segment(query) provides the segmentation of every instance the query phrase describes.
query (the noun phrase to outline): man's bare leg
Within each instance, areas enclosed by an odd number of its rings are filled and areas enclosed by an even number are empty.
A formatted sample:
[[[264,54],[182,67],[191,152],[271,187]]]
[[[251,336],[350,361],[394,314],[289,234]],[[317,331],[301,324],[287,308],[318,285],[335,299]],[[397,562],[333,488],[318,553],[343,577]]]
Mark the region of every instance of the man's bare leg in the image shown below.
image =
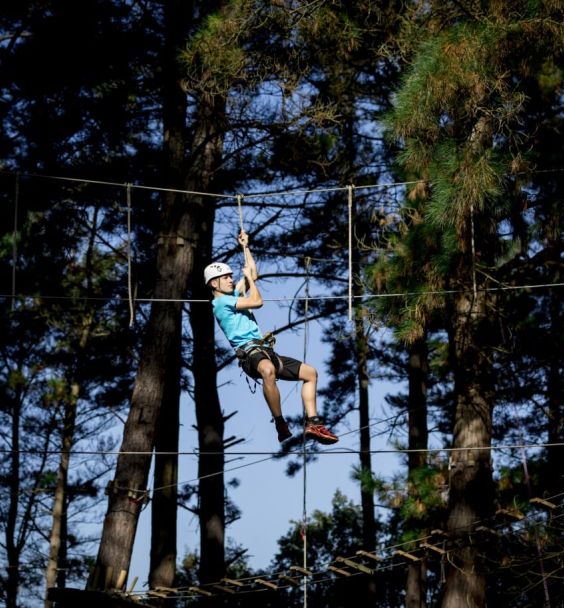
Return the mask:
[[[276,381],[276,375],[273,363],[268,359],[264,359],[259,362],[257,369],[262,378],[263,384],[263,393],[268,406],[274,418],[282,415],[280,393]]]
[[[313,417],[317,415],[316,403],[317,381],[318,375],[316,369],[308,364],[302,363],[299,369],[299,379],[303,381],[301,395],[305,411],[308,418]]]

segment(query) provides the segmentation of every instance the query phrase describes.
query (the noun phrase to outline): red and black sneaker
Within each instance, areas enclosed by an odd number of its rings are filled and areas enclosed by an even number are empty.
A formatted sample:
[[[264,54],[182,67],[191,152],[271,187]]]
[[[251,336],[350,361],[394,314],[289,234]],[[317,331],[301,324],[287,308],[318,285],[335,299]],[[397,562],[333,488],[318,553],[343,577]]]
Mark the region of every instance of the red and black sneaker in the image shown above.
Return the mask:
[[[280,443],[290,438],[292,434],[284,418],[279,419],[275,419],[275,425],[278,435],[278,439]]]
[[[305,438],[311,438],[320,443],[327,445],[336,443],[339,441],[338,437],[323,425],[318,417],[316,417],[307,419],[305,430]]]

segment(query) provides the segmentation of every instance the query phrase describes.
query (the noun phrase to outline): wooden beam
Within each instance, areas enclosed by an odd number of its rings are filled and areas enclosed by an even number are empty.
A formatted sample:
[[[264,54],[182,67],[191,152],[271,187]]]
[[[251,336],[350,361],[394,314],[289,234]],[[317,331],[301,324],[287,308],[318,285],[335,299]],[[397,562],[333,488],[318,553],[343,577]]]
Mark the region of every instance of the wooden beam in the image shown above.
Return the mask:
[[[127,571],[122,569],[118,577],[116,584],[116,589],[120,590],[124,587],[126,580],[127,575]]]
[[[557,506],[556,504],[549,501],[541,498],[539,497],[534,497],[529,500],[530,504],[541,506],[551,510],[555,509]]]
[[[214,594],[209,591],[193,586],[188,587],[188,591],[201,595],[206,596],[213,596]]]
[[[343,557],[336,557],[335,562],[342,563],[350,567],[360,571],[367,574],[372,574],[375,572],[366,566],[365,566],[354,561]]]
[[[230,587],[216,583],[212,585],[214,588],[220,590],[224,592],[233,594],[237,592],[236,591]]]
[[[146,592],[147,595],[151,597],[163,598],[165,599],[169,597],[169,594],[164,592],[154,590],[150,590]]]
[[[421,559],[420,558],[408,552],[406,552],[402,550],[396,550],[393,555],[398,555],[402,557],[404,557],[413,561],[418,561]]]
[[[239,587],[244,587],[244,583],[240,582],[240,581],[228,578],[222,578],[221,580],[227,584]]]
[[[128,593],[130,594],[134,592],[133,591],[138,580],[138,576],[135,576],[127,592]]]
[[[278,580],[287,581],[290,585],[295,586],[299,586],[302,584],[300,580],[286,575],[280,575]]]
[[[420,543],[420,547],[425,548],[440,554],[442,555],[446,554],[446,550],[437,546],[423,541],[423,542]]]
[[[108,566],[105,573],[104,588],[106,590],[110,588],[111,582],[113,575],[113,566]]]
[[[358,556],[368,558],[375,561],[379,562],[382,561],[382,557],[381,559],[378,555],[362,550],[360,550],[356,552],[357,557]]]
[[[290,566],[289,570],[293,570],[302,574],[305,576],[312,576],[313,572],[299,566]]]
[[[328,570],[332,571],[342,576],[347,576],[345,577],[351,576],[351,573],[345,570],[338,568],[334,566],[330,565],[329,567],[328,565]]]
[[[259,584],[275,590],[277,590],[278,586],[274,583],[265,580],[260,578],[256,578],[254,582],[257,584]]]
[[[523,513],[516,509],[498,509],[495,515],[499,517],[513,521],[519,521],[525,518]]]

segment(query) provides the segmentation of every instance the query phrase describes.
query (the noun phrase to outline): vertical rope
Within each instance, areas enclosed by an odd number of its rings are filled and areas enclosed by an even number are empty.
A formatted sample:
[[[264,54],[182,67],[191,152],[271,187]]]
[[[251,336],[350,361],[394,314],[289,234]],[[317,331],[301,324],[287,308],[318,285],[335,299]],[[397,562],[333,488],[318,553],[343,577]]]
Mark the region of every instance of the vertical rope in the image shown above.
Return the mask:
[[[244,225],[243,216],[242,203],[243,195],[237,193],[236,198],[237,203],[239,218],[239,222],[241,231],[244,231]]]
[[[135,319],[134,299],[132,285],[132,262],[131,227],[131,185],[129,182],[126,186],[127,212],[127,256],[128,278],[128,297],[130,316],[129,327],[133,326]]]
[[[305,429],[304,423],[303,446],[303,501],[302,524],[303,556],[303,568],[307,570],[307,461],[306,452]],[[305,363],[307,358],[308,342],[309,337],[308,332],[309,298],[309,274],[311,262],[311,258],[307,255],[304,260],[305,272],[305,289],[304,312],[304,349],[303,360]],[[304,595],[303,606],[307,608],[307,576],[303,576],[303,591]]]
[[[11,310],[15,310],[16,288],[16,271],[18,255],[17,242],[18,234],[18,216],[19,198],[20,176],[19,171],[15,177],[14,204],[14,217],[13,232],[12,255],[12,287]]]
[[[476,261],[475,238],[474,211],[473,203],[470,206],[471,232],[471,243],[472,265],[472,271],[473,293],[474,299],[476,302],[477,294],[476,268]]]
[[[347,186],[348,194],[348,268],[349,275],[348,278],[348,320],[352,322],[353,312],[353,278],[352,245],[352,236],[353,232],[352,228],[353,218],[353,185]]]

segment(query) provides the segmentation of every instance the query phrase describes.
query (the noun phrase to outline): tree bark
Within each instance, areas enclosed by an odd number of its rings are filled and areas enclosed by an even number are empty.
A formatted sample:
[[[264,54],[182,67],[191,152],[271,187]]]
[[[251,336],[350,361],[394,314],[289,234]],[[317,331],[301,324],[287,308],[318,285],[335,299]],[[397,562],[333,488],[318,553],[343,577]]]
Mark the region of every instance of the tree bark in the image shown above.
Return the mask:
[[[428,445],[427,406],[428,357],[426,340],[424,338],[416,341],[409,347],[408,370],[408,449],[413,450],[426,450]],[[406,608],[426,608],[426,560],[422,559],[418,562],[408,563],[406,585]],[[412,487],[414,474],[418,469],[427,465],[426,452],[409,452],[408,459],[408,487]],[[409,528],[407,521],[405,526]]]
[[[73,445],[79,388],[78,384],[72,382],[70,398],[65,406],[65,414],[62,433],[62,450],[57,477],[53,505],[53,520],[50,537],[50,545],[48,563],[46,573],[46,589],[53,587],[57,584],[57,570],[59,563],[63,529],[66,528],[65,522],[66,516],[65,510],[67,502],[66,497],[71,450]],[[46,596],[44,608],[50,608],[53,604]]]
[[[194,356],[193,369],[195,384],[196,415],[200,455],[198,469],[199,487],[200,556],[199,579],[202,584],[219,580],[225,575],[225,560],[224,547],[225,543],[224,448],[224,421],[217,393],[214,335],[214,321],[210,307],[192,307],[191,314],[194,342]]]
[[[483,608],[486,604],[486,573],[481,567],[479,560],[479,547],[470,543],[469,535],[477,523],[493,515],[494,503],[494,487],[492,474],[490,449],[492,429],[492,368],[488,354],[491,336],[491,327],[487,320],[486,292],[480,291],[474,294],[462,293],[455,297],[452,352],[454,361],[456,407],[453,438],[453,447],[457,450],[451,453],[450,464],[449,511],[447,529],[452,544],[459,547],[451,555],[447,572],[442,608]]]
[[[17,608],[17,600],[19,581],[19,567],[20,551],[17,546],[16,533],[18,514],[18,507],[20,496],[20,430],[21,408],[21,392],[18,386],[16,395],[12,403],[11,412],[12,427],[11,432],[11,445],[12,449],[9,482],[10,495],[9,506],[6,521],[6,529],[5,538],[7,561],[8,559],[5,596],[6,600],[6,608]]]
[[[153,589],[158,586],[165,587],[174,587],[176,575],[177,537],[177,520],[179,425],[181,348],[181,336],[177,334],[175,343],[171,350],[175,353],[171,357],[173,363],[167,371],[167,377],[165,381],[165,393],[157,428],[154,482],[151,516],[151,548],[150,555],[149,588]],[[161,601],[157,598],[156,602],[166,606],[166,601]]]

